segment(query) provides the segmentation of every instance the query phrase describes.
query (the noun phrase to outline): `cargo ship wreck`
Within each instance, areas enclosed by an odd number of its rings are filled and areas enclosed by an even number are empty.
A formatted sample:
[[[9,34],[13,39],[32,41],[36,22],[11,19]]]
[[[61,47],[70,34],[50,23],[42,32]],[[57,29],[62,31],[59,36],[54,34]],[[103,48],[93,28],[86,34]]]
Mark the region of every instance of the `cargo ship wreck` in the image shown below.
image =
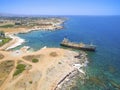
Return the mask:
[[[96,50],[96,46],[92,44],[88,44],[80,43],[75,43],[70,41],[66,38],[64,38],[64,40],[59,44],[62,46],[63,46],[71,48],[78,49],[86,51],[95,51]]]

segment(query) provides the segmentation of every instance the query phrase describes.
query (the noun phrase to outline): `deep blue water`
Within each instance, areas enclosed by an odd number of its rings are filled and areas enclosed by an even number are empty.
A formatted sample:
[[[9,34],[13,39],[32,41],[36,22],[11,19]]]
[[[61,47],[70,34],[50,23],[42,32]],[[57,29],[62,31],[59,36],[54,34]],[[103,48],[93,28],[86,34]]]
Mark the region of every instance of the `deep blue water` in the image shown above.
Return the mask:
[[[43,47],[43,46],[54,47],[60,47],[59,44],[63,39],[63,38],[67,36],[71,41],[78,42],[90,43],[91,42],[97,46],[97,48],[96,52],[87,52],[88,54],[89,62],[88,66],[86,70],[87,74],[87,79],[86,79],[84,84],[81,84],[81,80],[78,80],[77,85],[71,90],[120,90],[120,46],[120,16],[65,16],[69,19],[65,22],[64,26],[66,27],[62,30],[54,31],[55,32],[45,31],[35,31],[25,34],[17,34],[22,38],[23,38],[27,41],[24,45],[30,46],[36,50],[37,50]]]

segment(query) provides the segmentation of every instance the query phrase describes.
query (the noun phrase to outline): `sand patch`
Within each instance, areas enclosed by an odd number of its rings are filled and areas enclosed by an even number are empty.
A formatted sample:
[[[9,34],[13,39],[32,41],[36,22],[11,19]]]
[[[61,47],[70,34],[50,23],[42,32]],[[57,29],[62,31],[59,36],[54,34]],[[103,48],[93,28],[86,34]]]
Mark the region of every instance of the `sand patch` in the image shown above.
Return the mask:
[[[4,57],[4,55],[0,53],[0,59],[3,59]]]
[[[49,55],[53,57],[54,57],[58,56],[57,52],[51,52]]]

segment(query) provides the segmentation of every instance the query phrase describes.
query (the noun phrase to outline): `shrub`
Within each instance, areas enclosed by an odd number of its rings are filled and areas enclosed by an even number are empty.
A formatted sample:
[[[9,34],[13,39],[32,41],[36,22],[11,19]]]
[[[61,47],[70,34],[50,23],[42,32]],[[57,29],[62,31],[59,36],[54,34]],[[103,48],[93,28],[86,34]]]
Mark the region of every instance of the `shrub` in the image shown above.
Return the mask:
[[[16,68],[17,69],[23,69],[27,66],[23,64],[22,64],[18,64]]]
[[[0,42],[0,46],[1,46],[7,43],[12,39],[10,38],[2,38],[2,42]]]
[[[29,81],[30,84],[32,84],[32,81]]]
[[[12,75],[15,76],[21,73],[25,70],[26,65],[22,64],[18,64],[16,68],[16,70],[14,74]]]
[[[40,60],[36,59],[32,59],[33,64],[34,63],[36,63]]]
[[[63,64],[60,62],[58,62],[58,64]]]
[[[0,28],[7,28],[14,27],[14,25],[12,24],[8,24],[6,25],[0,26]]]

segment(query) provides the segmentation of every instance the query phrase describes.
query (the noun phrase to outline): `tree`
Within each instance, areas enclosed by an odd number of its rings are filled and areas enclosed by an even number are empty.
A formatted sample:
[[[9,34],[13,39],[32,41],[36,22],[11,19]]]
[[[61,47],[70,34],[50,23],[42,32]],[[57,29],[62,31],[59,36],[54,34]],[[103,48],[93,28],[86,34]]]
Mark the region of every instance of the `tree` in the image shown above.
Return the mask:
[[[5,37],[5,35],[4,31],[0,31],[0,37]]]

